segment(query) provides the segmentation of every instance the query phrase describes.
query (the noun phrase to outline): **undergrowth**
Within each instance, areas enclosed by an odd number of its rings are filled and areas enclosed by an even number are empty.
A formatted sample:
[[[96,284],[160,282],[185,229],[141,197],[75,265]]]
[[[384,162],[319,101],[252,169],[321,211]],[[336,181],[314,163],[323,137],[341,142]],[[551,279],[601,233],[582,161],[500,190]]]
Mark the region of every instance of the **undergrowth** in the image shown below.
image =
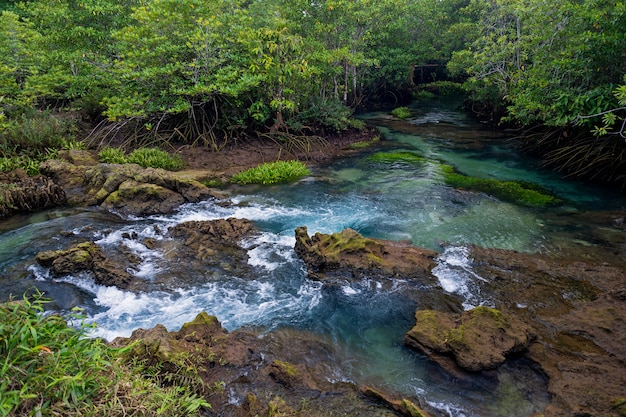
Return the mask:
[[[158,148],[141,148],[134,151],[127,155],[120,149],[109,147],[99,151],[98,156],[100,161],[106,163],[124,164],[125,163],[134,163],[146,168],[160,168],[172,171],[181,170],[184,166],[184,162],[179,155],[172,155]]]
[[[75,138],[76,128],[75,124],[71,121],[60,120],[49,112],[39,112],[33,111],[16,118],[0,121],[0,172],[8,172],[19,168],[23,169],[30,175],[39,174],[39,165],[44,161],[56,157],[60,149],[85,149],[84,144]]]
[[[231,182],[243,185],[246,184],[259,184],[268,185],[292,181],[310,174],[309,170],[304,163],[294,160],[289,161],[279,161],[263,164],[236,174],[231,177]]]
[[[107,416],[194,416],[210,405],[187,387],[178,385],[162,386],[155,375],[150,375],[141,363],[129,363],[121,358],[131,348],[113,349],[100,340],[86,337],[89,326],[82,324],[78,329],[68,325],[64,318],[56,314],[48,314],[44,312],[45,299],[38,293],[31,299],[25,296],[23,300],[0,304],[0,416]],[[79,316],[74,315],[73,320],[80,320]]]

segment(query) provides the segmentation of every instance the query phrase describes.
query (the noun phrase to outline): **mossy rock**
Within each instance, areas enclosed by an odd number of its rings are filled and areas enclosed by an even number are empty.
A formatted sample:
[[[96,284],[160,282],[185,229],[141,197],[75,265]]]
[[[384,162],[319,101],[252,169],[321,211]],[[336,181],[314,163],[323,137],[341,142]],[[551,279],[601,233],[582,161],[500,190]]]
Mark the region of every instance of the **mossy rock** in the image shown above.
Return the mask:
[[[427,355],[437,354],[452,355],[459,366],[470,371],[477,371],[496,368],[504,362],[507,356],[525,350],[533,339],[530,328],[515,318],[493,308],[480,306],[456,315],[430,310],[417,310],[416,315],[416,324],[405,336],[405,344]]]
[[[504,181],[500,180],[479,178],[467,176],[456,172],[452,166],[442,164],[441,167],[444,177],[445,183],[450,186],[455,188],[481,192],[488,194],[505,201],[530,207],[545,207],[556,206],[562,204],[562,200],[550,194],[537,185],[532,183],[521,181]]]

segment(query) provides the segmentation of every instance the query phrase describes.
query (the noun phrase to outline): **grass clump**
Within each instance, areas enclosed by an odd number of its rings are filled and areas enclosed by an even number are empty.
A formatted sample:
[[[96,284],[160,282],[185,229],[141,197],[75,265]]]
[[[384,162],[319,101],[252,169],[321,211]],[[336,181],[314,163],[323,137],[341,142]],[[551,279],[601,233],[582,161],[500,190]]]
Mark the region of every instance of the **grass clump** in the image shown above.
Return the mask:
[[[289,182],[310,174],[310,171],[303,162],[292,160],[290,161],[279,161],[263,164],[258,166],[236,174],[231,177],[231,182],[243,185],[246,184],[258,184],[269,185],[286,182]]]
[[[56,157],[59,149],[84,149],[84,144],[75,139],[76,128],[73,121],[61,120],[48,112],[40,112],[32,111],[11,119],[3,118],[0,122],[0,172],[8,172],[19,168],[23,169],[30,175],[39,174],[39,166],[43,161]]]
[[[69,326],[61,316],[43,314],[45,301],[38,292],[31,301],[25,296],[23,301],[0,304],[0,416],[57,416],[61,415],[92,416],[102,415],[113,416],[146,415],[179,416],[196,416],[203,407],[211,407],[208,403],[185,387],[173,385],[166,388],[145,373],[145,369],[135,364],[129,364],[121,358],[125,350],[109,348],[102,340],[86,338],[84,324],[79,330]]]
[[[184,162],[180,156],[176,155],[171,155],[164,151],[157,148],[141,148],[134,151],[127,155],[120,149],[109,147],[99,151],[98,156],[100,161],[106,163],[124,164],[125,163],[134,163],[146,168],[160,168],[172,171],[181,170],[184,166]]]
[[[456,172],[452,166],[442,164],[442,169],[446,184],[455,188],[463,189],[481,192],[491,195],[502,200],[530,207],[546,207],[559,205],[563,202],[556,197],[549,194],[535,184],[519,181],[504,181],[492,179],[486,179],[467,176]]]
[[[376,153],[368,157],[368,161],[380,163],[392,164],[393,163],[403,163],[416,165],[424,163],[427,160],[421,156],[416,154],[412,152],[404,151],[397,152],[382,152]]]
[[[392,115],[400,119],[405,119],[411,116],[411,113],[408,107],[400,107],[393,109],[391,112]]]

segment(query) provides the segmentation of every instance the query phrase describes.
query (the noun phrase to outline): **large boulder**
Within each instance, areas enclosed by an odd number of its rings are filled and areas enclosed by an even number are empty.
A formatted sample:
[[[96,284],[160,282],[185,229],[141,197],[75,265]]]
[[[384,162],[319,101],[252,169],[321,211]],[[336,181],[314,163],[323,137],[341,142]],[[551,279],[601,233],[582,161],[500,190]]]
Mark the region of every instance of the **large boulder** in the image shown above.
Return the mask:
[[[508,356],[525,351],[528,347],[533,338],[531,329],[514,317],[492,308],[480,306],[457,315],[430,310],[417,310],[416,315],[416,324],[405,336],[405,344],[427,355],[439,354],[453,356],[457,364],[464,369],[471,371],[478,371],[496,368],[504,362]]]
[[[84,272],[91,272],[97,285],[114,286],[123,289],[138,289],[139,283],[137,279],[116,265],[106,257],[98,245],[93,242],[84,242],[75,245],[65,250],[58,250],[39,252],[36,256],[36,261],[41,265],[49,268],[53,276],[59,276]]]
[[[308,234],[307,228],[303,226],[296,229],[295,234],[296,239],[295,250],[298,255],[307,265],[307,272],[311,278],[321,280],[339,276],[357,278],[365,276],[416,278],[432,278],[430,272],[435,265],[434,258],[438,255],[434,251],[413,246],[406,242],[387,241],[368,238],[351,229],[345,229],[340,233],[326,234],[317,233],[311,238]]]
[[[108,209],[131,215],[146,215],[170,213],[183,203],[196,202],[213,196],[210,189],[197,181],[181,177],[174,173],[162,169],[144,168],[135,164],[110,164],[94,163],[95,161],[84,156],[69,154],[64,160],[50,160],[43,163],[40,168],[41,172],[50,178],[64,190],[67,196],[67,202],[72,205],[101,205]]]

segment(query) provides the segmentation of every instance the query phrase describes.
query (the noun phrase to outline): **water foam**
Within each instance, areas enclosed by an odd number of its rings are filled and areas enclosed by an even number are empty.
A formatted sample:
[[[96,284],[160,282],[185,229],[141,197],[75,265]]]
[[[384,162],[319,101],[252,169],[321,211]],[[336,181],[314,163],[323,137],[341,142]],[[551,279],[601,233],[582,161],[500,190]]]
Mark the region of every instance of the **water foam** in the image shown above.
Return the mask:
[[[437,277],[441,286],[446,292],[458,294],[463,300],[462,306],[467,310],[474,308],[480,305],[490,305],[490,301],[483,298],[480,292],[479,281],[487,281],[472,270],[472,264],[473,260],[469,257],[469,248],[462,246],[450,246],[445,249],[443,253],[436,258],[437,265],[432,271],[433,275]]]

